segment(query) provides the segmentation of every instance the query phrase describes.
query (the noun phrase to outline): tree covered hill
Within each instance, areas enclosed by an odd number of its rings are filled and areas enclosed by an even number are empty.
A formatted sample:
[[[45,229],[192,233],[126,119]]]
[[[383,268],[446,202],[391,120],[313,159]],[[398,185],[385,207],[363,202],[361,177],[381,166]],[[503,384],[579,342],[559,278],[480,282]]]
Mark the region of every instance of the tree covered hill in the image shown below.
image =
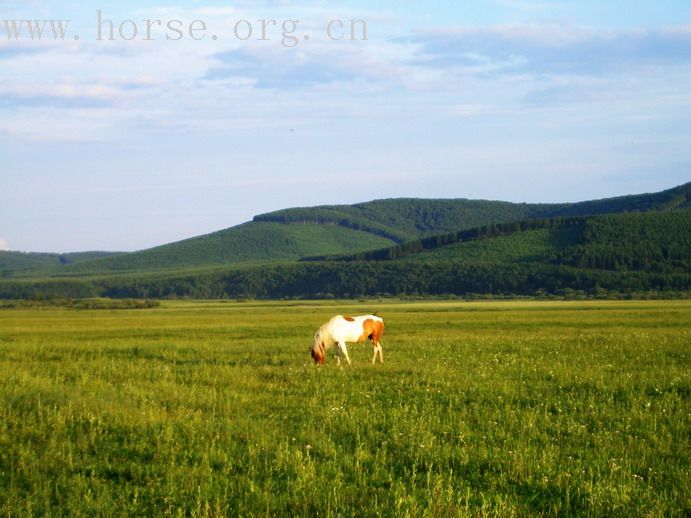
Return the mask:
[[[62,274],[89,274],[102,272],[139,271],[152,271],[171,268],[195,268],[262,261],[289,261],[298,259],[306,255],[323,252],[338,253],[355,250],[365,250],[393,244],[391,240],[363,231],[336,226],[318,225],[291,226],[268,222],[250,222],[214,233],[133,253],[73,265],[61,269]]]
[[[457,199],[419,199],[411,198],[378,200],[352,205],[331,205],[314,207],[286,209],[256,216],[254,222],[274,222],[286,224],[334,224],[351,228],[357,228],[385,236],[401,244],[418,238],[494,224],[513,222],[529,219],[534,219],[650,211],[679,210],[691,208],[691,182],[659,193],[632,195],[574,203],[544,204],[515,203],[496,201]]]
[[[312,260],[275,262],[265,264],[239,263],[223,267],[86,277],[71,279],[52,279],[0,282],[0,298],[25,298],[37,293],[75,297],[96,296],[125,297],[186,297],[209,298],[238,297],[276,298],[291,297],[339,297],[395,295],[463,295],[471,293],[533,295],[537,293],[566,294],[570,292],[597,294],[606,291],[631,294],[666,291],[689,292],[691,288],[691,210],[582,217],[555,218],[499,224],[430,237],[372,252]]]
[[[302,259],[306,261],[384,261],[399,260],[417,262],[429,262],[450,261],[468,263],[514,263],[539,262],[587,269],[665,271],[691,272],[691,210],[665,212],[626,213],[591,217],[564,217],[489,225],[459,232],[437,235],[382,249],[340,256],[320,256]]]
[[[623,196],[598,200],[586,201],[562,206],[554,210],[546,210],[540,213],[538,217],[561,217],[595,215],[614,214],[628,212],[666,211],[679,210],[686,210],[691,209],[691,182],[676,187],[656,193]]]
[[[487,224],[509,222],[533,217],[542,210],[557,211],[560,205],[536,205],[494,201],[457,199],[442,200],[405,198],[397,199],[377,200],[365,203],[350,205],[286,209],[254,217],[254,222],[272,222],[286,224],[331,224],[348,228],[359,229],[388,238],[400,244],[419,238],[451,231],[476,227]]]
[[[121,254],[116,252],[84,252],[60,254],[50,253],[30,253],[11,251],[0,251],[0,277],[9,277],[12,272],[19,272],[24,271],[34,273],[38,271],[51,271],[72,264],[78,264],[86,261],[90,261],[107,257],[111,257]]]
[[[291,262],[311,256],[328,259],[335,255],[348,257],[354,254],[360,259],[378,259],[377,254],[395,257],[433,245],[467,240],[463,232],[501,232],[502,225],[530,225],[529,221],[614,213],[655,211],[672,212],[684,211],[691,206],[691,183],[654,194],[644,194],[567,204],[534,204],[458,199],[453,200],[405,199],[380,200],[352,205],[287,209],[257,216],[250,222],[213,233],[137,252],[99,256],[0,253],[0,278],[74,277],[188,270],[274,262]]]

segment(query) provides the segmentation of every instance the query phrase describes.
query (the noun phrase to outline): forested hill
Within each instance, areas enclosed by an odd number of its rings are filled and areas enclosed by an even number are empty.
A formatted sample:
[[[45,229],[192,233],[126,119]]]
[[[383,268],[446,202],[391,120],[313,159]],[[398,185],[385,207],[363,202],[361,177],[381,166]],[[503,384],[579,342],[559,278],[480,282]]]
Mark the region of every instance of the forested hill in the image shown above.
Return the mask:
[[[691,289],[691,210],[543,219],[492,225],[432,237],[370,253],[352,255],[335,260],[273,262],[261,265],[242,263],[214,268],[70,278],[53,278],[0,281],[0,298],[53,297],[119,297],[268,298],[301,297],[311,298],[420,295],[458,295],[479,294],[504,295],[621,296],[640,297],[664,293],[687,297]]]
[[[257,216],[250,222],[209,234],[137,252],[112,255],[40,254],[0,253],[0,279],[117,274],[147,274],[186,269],[214,268],[239,264],[294,261],[311,256],[349,255],[398,246],[410,246],[421,239],[473,229],[537,219],[582,216],[608,213],[681,210],[691,208],[691,182],[659,193],[635,195],[567,204],[535,204],[459,199],[452,200],[406,199],[380,200],[352,205],[287,209]]]
[[[329,224],[362,230],[388,238],[400,244],[418,238],[445,232],[476,227],[492,223],[510,222],[534,217],[543,210],[554,212],[559,210],[560,205],[536,205],[494,201],[458,199],[425,199],[406,198],[379,200],[353,205],[341,205],[286,209],[254,217],[254,222],[271,222],[285,224]]]
[[[0,251],[0,277],[4,272],[6,277],[12,272],[27,270],[28,271],[53,270],[71,264],[76,264],[103,258],[115,256],[121,254],[116,252],[82,252],[61,254],[51,253],[27,253],[11,251]]]
[[[464,199],[419,199],[411,198],[379,200],[351,205],[330,205],[314,207],[286,209],[256,216],[253,221],[289,224],[334,224],[350,228],[360,229],[386,237],[400,244],[422,237],[494,224],[514,222],[522,220],[574,216],[583,216],[629,212],[680,210],[691,208],[691,182],[659,193],[632,195],[573,203],[551,204],[536,204]]]
[[[556,217],[612,214],[630,212],[666,211],[691,209],[691,181],[677,187],[656,193],[624,196],[598,200],[586,201],[562,206],[554,210],[546,210],[540,213],[538,217]]]
[[[538,263],[572,266],[581,269],[589,269],[691,273],[691,210],[680,211],[631,213],[585,217],[555,218],[489,225],[468,230],[434,236],[383,249],[342,256],[307,257],[304,261],[334,261],[338,262],[389,261],[401,260],[433,263],[443,261],[470,263]]]

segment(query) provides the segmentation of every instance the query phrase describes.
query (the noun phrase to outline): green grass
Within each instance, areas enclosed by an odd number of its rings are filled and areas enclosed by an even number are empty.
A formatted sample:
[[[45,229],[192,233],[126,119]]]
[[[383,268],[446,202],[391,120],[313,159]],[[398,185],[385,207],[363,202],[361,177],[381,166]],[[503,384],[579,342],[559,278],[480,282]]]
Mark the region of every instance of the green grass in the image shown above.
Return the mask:
[[[168,302],[152,310],[0,310],[0,514],[7,516],[293,515],[298,516],[686,516],[691,510],[689,471],[691,305],[687,302],[622,302],[398,303],[371,301],[359,303],[278,303]],[[312,366],[308,351],[311,335],[330,315],[378,310],[385,319],[384,365],[370,366],[370,346],[351,346],[352,368]]]

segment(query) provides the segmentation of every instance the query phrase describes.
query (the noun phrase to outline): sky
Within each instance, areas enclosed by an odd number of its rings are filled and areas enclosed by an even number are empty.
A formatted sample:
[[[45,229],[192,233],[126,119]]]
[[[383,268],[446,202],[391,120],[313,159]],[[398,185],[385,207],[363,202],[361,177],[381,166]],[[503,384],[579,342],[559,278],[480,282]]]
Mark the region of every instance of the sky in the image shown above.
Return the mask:
[[[474,198],[527,202],[564,202],[663,190],[691,180],[691,4],[688,0],[630,1],[555,0],[431,1],[328,2],[324,1],[85,1],[0,0],[0,249],[52,252],[142,249],[222,229],[250,220],[254,215],[287,207],[353,203],[391,197]],[[3,20],[53,20],[70,20],[63,39],[54,39],[47,24],[41,41],[30,37],[25,25],[13,37]],[[348,39],[350,20],[360,20],[355,40]]]

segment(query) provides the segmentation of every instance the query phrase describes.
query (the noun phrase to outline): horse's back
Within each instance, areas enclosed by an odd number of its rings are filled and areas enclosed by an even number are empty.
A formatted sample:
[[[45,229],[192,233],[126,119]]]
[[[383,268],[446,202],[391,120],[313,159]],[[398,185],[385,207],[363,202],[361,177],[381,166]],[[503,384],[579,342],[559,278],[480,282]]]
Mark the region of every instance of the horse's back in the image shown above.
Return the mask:
[[[340,320],[343,320],[349,323],[355,324],[358,323],[362,323],[368,320],[371,320],[383,323],[383,319],[376,315],[370,314],[365,315],[354,316],[346,315],[337,315],[332,318],[329,322],[336,322]]]
[[[370,328],[375,327],[379,329],[383,329],[383,319],[374,315],[364,315],[353,317],[349,317],[341,315],[337,315],[330,320],[329,325],[332,337],[337,341],[350,342],[358,342],[367,338],[371,333]],[[368,322],[377,323],[373,326]]]

